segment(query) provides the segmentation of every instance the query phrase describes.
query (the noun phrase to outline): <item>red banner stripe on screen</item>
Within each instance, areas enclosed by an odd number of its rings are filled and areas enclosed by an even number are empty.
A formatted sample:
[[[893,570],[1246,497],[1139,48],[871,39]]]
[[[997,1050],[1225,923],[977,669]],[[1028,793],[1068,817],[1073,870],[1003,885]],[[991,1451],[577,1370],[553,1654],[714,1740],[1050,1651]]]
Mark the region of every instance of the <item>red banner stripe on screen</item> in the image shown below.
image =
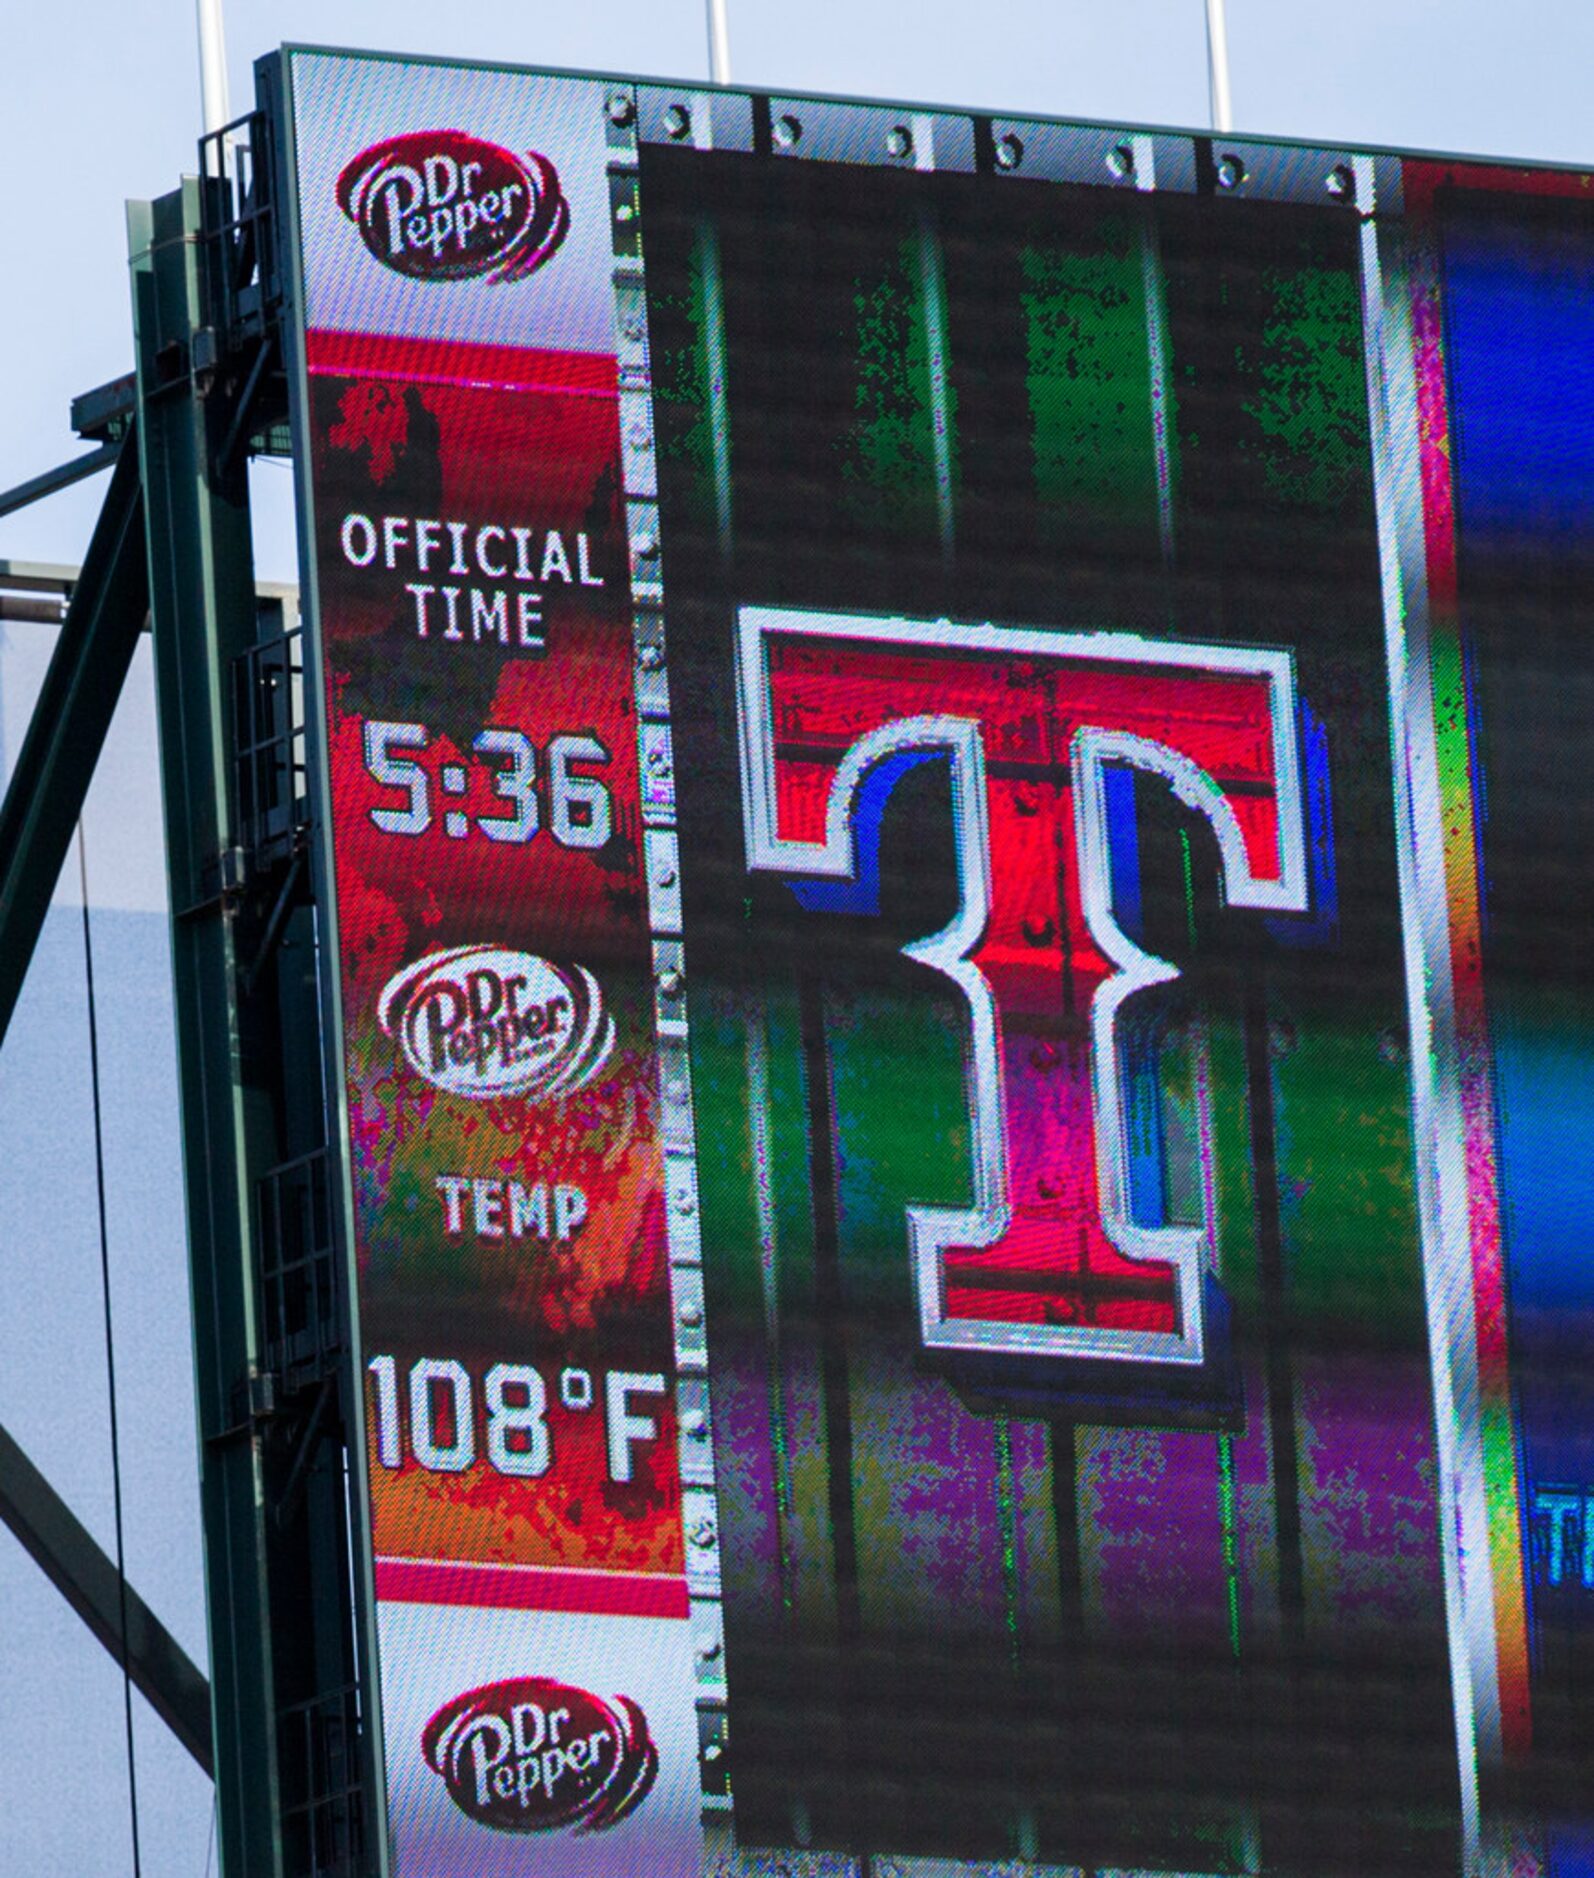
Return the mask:
[[[607,354],[413,338],[317,329],[307,335],[308,362],[311,373],[471,385],[511,390],[539,390],[605,396],[617,395],[617,359]]]
[[[1436,195],[1444,188],[1506,195],[1577,199],[1594,203],[1594,172],[1574,170],[1561,171],[1530,169],[1457,161],[1425,161],[1410,159],[1401,165],[1404,203],[1408,213],[1415,209],[1430,213]]]
[[[686,1580],[672,1574],[621,1573],[587,1569],[421,1560],[379,1557],[374,1570],[378,1600],[603,1615],[685,1618],[690,1614]]]

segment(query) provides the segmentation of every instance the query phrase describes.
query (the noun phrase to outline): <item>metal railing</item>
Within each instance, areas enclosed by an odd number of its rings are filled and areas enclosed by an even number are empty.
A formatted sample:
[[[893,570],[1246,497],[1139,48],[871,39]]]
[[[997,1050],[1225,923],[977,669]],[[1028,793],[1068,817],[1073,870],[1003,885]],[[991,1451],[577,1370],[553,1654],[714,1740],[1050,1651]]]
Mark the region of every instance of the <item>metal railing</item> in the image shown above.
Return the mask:
[[[322,1148],[276,1166],[262,1176],[257,1187],[260,1258],[262,1356],[280,1391],[286,1396],[322,1380],[334,1371],[343,1343],[339,1313],[333,1206],[333,1172],[328,1151]]]
[[[306,1878],[353,1878],[361,1869],[365,1840],[365,1813],[360,1750],[362,1719],[358,1686],[352,1683],[279,1711],[278,1745],[285,1869]]]
[[[263,640],[233,661],[234,750],[237,834],[256,869],[291,856],[308,824],[309,809],[305,746],[303,631],[296,627]]]
[[[272,188],[271,122],[266,113],[252,112],[200,138],[203,228],[210,304],[224,351],[263,337],[274,327],[283,294],[277,268],[276,210]]]

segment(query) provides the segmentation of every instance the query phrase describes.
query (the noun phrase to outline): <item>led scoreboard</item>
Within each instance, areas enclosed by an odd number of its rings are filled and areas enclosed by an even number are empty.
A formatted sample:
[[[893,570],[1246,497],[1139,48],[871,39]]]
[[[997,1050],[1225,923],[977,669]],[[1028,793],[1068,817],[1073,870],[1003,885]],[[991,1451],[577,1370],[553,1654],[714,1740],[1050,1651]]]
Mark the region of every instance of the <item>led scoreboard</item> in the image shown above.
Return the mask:
[[[1594,1870],[1594,1270],[1584,1246],[1594,1151],[1594,785],[1582,750],[1594,686],[1594,182],[1569,173],[293,49],[262,67],[290,204],[292,383],[311,671],[329,1066],[341,1099],[347,1270],[364,1392],[361,1561],[392,1872],[631,1878],[1126,1873],[1582,1873]]]

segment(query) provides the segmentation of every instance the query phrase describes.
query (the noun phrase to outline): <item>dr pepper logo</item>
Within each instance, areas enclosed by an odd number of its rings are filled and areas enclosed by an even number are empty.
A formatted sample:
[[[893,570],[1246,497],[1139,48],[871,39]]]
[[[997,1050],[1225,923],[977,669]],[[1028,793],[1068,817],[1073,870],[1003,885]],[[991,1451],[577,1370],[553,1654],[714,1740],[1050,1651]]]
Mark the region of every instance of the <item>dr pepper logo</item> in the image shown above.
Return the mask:
[[[594,976],[582,966],[560,967],[529,953],[495,946],[464,946],[433,953],[398,972],[381,991],[376,1014],[383,1032],[396,1039],[409,1066],[445,1093],[481,1099],[518,1095],[538,1098],[571,1094],[588,1084],[606,1065],[616,1044],[616,1028]]]
[[[624,1695],[606,1701],[582,1689],[547,1678],[523,1678],[486,1685],[461,1694],[434,1714],[422,1734],[422,1750],[428,1765],[442,1778],[455,1805],[477,1822],[500,1830],[527,1833],[570,1827],[583,1832],[610,1828],[634,1810],[654,1785],[659,1758],[641,1707]]]
[[[409,133],[368,148],[345,168],[337,182],[337,200],[375,258],[391,269],[417,280],[450,280],[481,276],[497,282],[524,278],[547,261],[564,241],[570,216],[555,166],[544,156],[529,152],[523,155],[452,129]]]

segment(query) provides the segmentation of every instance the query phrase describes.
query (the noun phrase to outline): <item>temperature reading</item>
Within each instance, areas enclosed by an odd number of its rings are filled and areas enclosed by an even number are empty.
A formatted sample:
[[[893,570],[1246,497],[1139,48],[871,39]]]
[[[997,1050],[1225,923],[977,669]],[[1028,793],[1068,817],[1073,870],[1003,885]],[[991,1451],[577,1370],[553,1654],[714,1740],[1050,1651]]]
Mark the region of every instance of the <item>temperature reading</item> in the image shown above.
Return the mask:
[[[474,1379],[466,1366],[453,1359],[419,1358],[402,1377],[395,1357],[379,1354],[368,1362],[374,1397],[373,1429],[378,1463],[387,1470],[402,1470],[407,1454],[427,1473],[464,1473],[482,1460],[499,1476],[539,1479],[554,1465],[556,1457],[548,1416],[553,1397],[566,1413],[583,1414],[602,1405],[608,1478],[619,1485],[632,1481],[636,1467],[636,1450],[660,1439],[655,1411],[668,1386],[662,1373],[610,1370],[596,1376],[588,1370],[567,1366],[551,1388],[539,1370],[527,1364],[500,1362]]]
[[[611,790],[592,770],[606,768],[612,753],[595,735],[563,732],[552,737],[542,753],[525,733],[508,727],[485,727],[472,742],[473,765],[453,760],[430,766],[422,760],[431,740],[425,725],[411,722],[367,720],[362,740],[365,769],[375,782],[403,797],[403,801],[370,808],[371,823],[384,833],[405,836],[423,835],[434,823],[433,790],[447,800],[441,818],[445,836],[462,840],[474,831],[497,844],[525,844],[546,827],[556,844],[571,850],[599,850],[612,838],[613,818]],[[472,796],[473,786],[492,801],[474,813],[457,804]]]

